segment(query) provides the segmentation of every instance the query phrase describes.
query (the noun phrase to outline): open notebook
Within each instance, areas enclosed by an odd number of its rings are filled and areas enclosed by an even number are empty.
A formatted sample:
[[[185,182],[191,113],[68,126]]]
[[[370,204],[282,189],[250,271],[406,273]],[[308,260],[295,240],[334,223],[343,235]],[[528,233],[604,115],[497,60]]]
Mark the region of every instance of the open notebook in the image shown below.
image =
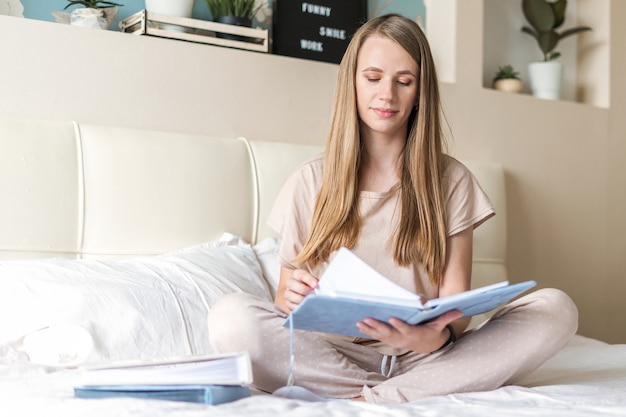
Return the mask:
[[[512,299],[536,285],[536,281],[527,281],[511,285],[506,281],[457,294],[425,301],[419,296],[397,285],[380,274],[346,248],[341,248],[335,256],[320,279],[318,287],[314,293],[307,296],[285,321],[283,326],[298,329],[340,334],[356,337],[369,338],[358,330],[356,323],[368,317],[387,322],[392,316],[411,324],[416,324],[430,320],[452,310],[458,309],[466,316],[472,316],[489,311]]]

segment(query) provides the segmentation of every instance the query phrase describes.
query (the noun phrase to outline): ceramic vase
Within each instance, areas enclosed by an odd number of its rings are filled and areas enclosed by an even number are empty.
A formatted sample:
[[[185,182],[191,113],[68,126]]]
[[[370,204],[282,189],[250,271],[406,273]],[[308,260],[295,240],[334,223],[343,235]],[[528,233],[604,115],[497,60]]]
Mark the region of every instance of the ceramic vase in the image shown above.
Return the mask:
[[[166,15],[180,17],[191,18],[195,1],[196,0],[145,0],[146,11]],[[181,26],[163,23],[159,23],[156,27],[160,29],[178,32],[185,32],[185,28]]]
[[[0,0],[0,15],[4,15],[18,17],[24,17],[23,13],[24,11],[24,7],[20,0]]]
[[[536,62],[529,64],[529,75],[532,93],[535,97],[552,100],[558,100],[560,97],[560,92],[562,73],[563,68],[561,62],[551,61],[546,61],[542,62]]]
[[[497,90],[509,93],[521,93],[524,87],[522,81],[518,79],[500,79],[493,82],[493,88]]]
[[[184,17],[191,18],[195,1],[196,0],[145,0],[145,6],[147,11],[172,16]]]
[[[117,17],[120,9],[116,6],[112,7],[102,8],[86,8],[80,7],[75,9],[70,12],[58,11],[53,11],[52,14],[57,23],[69,24],[82,27],[107,30]]]

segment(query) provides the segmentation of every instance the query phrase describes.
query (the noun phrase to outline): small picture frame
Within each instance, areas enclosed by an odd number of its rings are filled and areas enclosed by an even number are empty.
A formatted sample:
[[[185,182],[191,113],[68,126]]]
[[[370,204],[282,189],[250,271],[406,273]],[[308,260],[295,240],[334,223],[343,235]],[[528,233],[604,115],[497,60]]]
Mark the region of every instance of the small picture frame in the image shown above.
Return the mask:
[[[311,0],[307,1],[279,0],[273,2],[272,53],[281,55],[339,64],[353,34],[367,19],[367,0]]]

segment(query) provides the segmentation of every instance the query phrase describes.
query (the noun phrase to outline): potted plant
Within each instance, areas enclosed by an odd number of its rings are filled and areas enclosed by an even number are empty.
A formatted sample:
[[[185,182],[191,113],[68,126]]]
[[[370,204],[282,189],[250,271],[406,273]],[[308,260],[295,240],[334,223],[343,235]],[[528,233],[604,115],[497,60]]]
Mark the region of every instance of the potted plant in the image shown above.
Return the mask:
[[[562,70],[562,64],[556,60],[561,54],[555,50],[559,42],[564,38],[592,29],[586,26],[570,28],[559,33],[556,29],[560,28],[564,24],[567,5],[567,0],[557,0],[552,2],[545,0],[522,0],[523,13],[530,26],[523,26],[521,31],[535,38],[543,56],[543,61],[529,64],[529,73],[533,94],[538,97],[549,99],[558,99],[560,95],[560,82]]]
[[[64,23],[68,23],[72,25],[100,29],[107,29],[117,17],[119,9],[122,5],[108,0],[68,0],[68,4],[63,8],[65,10],[73,6],[84,6],[75,8],[70,12],[51,12],[57,22]]]
[[[519,76],[519,72],[514,69],[511,65],[500,66],[493,80],[493,88],[500,91],[512,93],[518,93],[522,92],[523,88],[523,84]]]
[[[239,26],[248,27],[252,27],[252,20],[261,8],[262,4],[257,5],[255,0],[205,0],[208,7],[211,13],[212,19],[217,22]]]

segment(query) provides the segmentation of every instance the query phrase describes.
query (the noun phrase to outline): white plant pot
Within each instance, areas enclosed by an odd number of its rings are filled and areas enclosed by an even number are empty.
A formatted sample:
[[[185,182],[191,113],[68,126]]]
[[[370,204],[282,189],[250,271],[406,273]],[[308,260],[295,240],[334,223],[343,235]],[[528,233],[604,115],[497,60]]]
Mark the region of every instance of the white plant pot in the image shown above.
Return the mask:
[[[23,12],[24,12],[24,8],[20,0],[0,0],[0,15],[14,16],[17,17],[24,17]]]
[[[532,93],[535,97],[552,100],[558,100],[560,97],[560,92],[562,73],[562,65],[560,62],[552,61],[547,61],[543,62],[536,62],[529,64],[529,75]]]
[[[146,11],[160,14],[172,16],[191,18],[195,1],[196,0],[145,0]],[[176,32],[184,32],[185,30],[183,27],[176,25],[161,23],[155,25],[156,28]]]
[[[97,29],[108,29],[113,22],[117,17],[120,9],[116,6],[98,9],[78,7],[70,12],[60,11],[53,11],[51,12],[54,18],[57,23],[69,24],[74,26],[78,26]]]
[[[145,6],[147,11],[166,15],[191,18],[195,0],[145,0]]]

